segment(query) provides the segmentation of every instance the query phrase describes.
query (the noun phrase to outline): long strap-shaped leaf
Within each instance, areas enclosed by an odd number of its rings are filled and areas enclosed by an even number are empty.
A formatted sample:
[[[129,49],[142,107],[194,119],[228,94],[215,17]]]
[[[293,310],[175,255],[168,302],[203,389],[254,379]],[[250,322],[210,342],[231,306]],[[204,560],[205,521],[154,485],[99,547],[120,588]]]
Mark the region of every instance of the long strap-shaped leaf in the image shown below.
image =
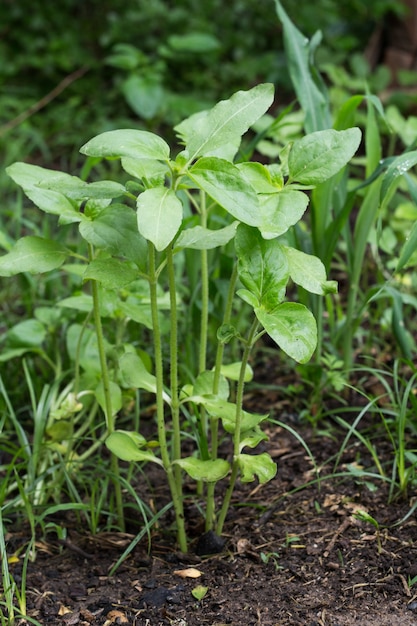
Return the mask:
[[[305,129],[307,133],[330,128],[332,124],[324,85],[318,75],[313,76],[310,64],[310,58],[315,46],[314,38],[310,41],[295,27],[282,6],[280,0],[275,0],[277,14],[284,28],[284,45],[287,58],[290,76],[299,101],[305,114]]]

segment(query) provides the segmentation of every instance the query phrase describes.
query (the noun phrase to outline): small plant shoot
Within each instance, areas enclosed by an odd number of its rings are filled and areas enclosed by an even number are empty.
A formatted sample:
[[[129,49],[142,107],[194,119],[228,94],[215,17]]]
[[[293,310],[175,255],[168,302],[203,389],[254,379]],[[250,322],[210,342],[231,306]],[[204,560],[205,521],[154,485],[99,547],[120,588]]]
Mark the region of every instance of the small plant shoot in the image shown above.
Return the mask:
[[[179,145],[174,151],[163,138],[147,131],[123,129],[104,132],[81,147],[81,153],[105,169],[105,160],[120,162],[120,182],[100,179],[90,183],[70,175],[22,163],[12,164],[6,171],[40,210],[58,216],[58,226],[77,228],[77,236],[86,243],[84,256],[74,251],[72,238],[67,244],[40,237],[22,237],[0,260],[0,276],[12,276],[21,272],[77,271],[83,278],[84,293],[67,299],[66,306],[77,307],[94,322],[94,342],[86,331],[79,341],[82,348],[89,339],[89,358],[99,364],[93,393],[105,416],[105,443],[112,454],[119,511],[123,514],[122,490],[117,483],[118,461],[157,464],[165,471],[175,513],[177,538],[180,549],[185,552],[188,546],[184,492],[185,482],[196,481],[205,501],[205,530],[221,535],[236,482],[272,481],[278,469],[268,452],[257,453],[257,446],[267,438],[261,427],[269,415],[248,412],[244,406],[244,386],[252,377],[251,352],[259,338],[266,332],[280,349],[300,364],[309,361],[317,346],[317,325],[312,313],[304,304],[288,300],[289,281],[318,296],[336,291],[336,283],[327,280],[324,264],[316,257],[289,246],[285,234],[303,217],[309,202],[308,190],[332,177],[351,160],[362,138],[359,129],[315,131],[285,147],[281,160],[270,165],[241,161],[239,151],[243,135],[269,110],[275,97],[272,84],[261,84],[247,91],[240,91],[206,111],[195,114],[175,127]],[[141,432],[117,425],[123,394],[133,389],[152,396],[155,402],[156,438],[149,442]],[[116,349],[102,319],[115,314],[137,327],[137,343],[119,342]],[[193,305],[198,312],[197,321],[191,328],[184,324],[185,311]],[[218,481],[225,490],[218,510],[215,495]],[[230,454],[221,456],[219,443],[228,439]],[[129,296],[135,288],[143,294],[140,304]],[[232,358],[229,344],[238,345],[239,359]],[[221,274],[223,290],[214,291]],[[205,588],[194,596],[201,600]],[[236,311],[246,312],[237,319]]]

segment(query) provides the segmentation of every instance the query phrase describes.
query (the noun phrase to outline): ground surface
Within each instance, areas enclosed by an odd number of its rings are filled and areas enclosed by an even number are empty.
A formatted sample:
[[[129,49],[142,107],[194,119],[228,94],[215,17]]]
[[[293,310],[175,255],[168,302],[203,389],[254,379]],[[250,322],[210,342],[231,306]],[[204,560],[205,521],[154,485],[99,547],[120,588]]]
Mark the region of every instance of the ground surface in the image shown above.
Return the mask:
[[[152,549],[149,554],[147,541],[141,541],[111,577],[108,573],[134,536],[103,533],[93,536],[69,523],[68,539],[64,545],[51,535],[38,542],[36,562],[28,564],[28,613],[43,625],[108,626],[121,624],[151,626],[224,626],[279,626],[417,626],[417,586],[408,584],[417,574],[417,523],[413,514],[401,525],[392,525],[407,514],[413,501],[411,497],[387,506],[388,491],[382,482],[374,480],[375,490],[370,489],[363,480],[354,476],[334,478],[293,491],[315,477],[313,466],[303,447],[286,429],[270,428],[270,441],[266,446],[279,465],[277,477],[268,485],[249,484],[237,489],[224,534],[226,545],[222,552],[206,558],[197,557],[193,549],[199,535],[197,511],[189,506],[188,515],[194,540],[189,556],[177,553],[172,536],[166,532],[170,519],[163,519],[153,538]],[[320,474],[323,478],[335,469],[326,460],[333,456],[339,445],[332,436],[314,435],[309,427],[297,425],[322,469]],[[339,472],[371,463],[361,444],[351,444],[340,459]],[[358,521],[354,514],[359,509],[365,510],[380,523],[379,534],[369,522]],[[200,602],[191,593],[199,584],[207,588],[207,593]],[[392,453],[388,444],[382,439],[378,449],[382,458]],[[202,574],[197,578],[180,576],[189,567]],[[164,499],[164,487],[162,482],[153,497]],[[10,566],[17,581],[21,564]],[[9,537],[11,544],[20,542],[20,533]]]

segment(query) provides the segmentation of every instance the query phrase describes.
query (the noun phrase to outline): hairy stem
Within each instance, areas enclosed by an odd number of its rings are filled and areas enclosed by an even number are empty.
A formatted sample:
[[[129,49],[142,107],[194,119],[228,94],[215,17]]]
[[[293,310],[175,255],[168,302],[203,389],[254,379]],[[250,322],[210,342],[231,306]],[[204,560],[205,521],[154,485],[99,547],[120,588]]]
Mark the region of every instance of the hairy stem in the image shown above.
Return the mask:
[[[215,502],[214,498],[216,483],[212,482],[207,484],[206,505],[206,516],[205,523],[206,531],[212,530],[216,522],[215,517]],[[235,264],[232,275],[230,279],[228,294],[223,319],[223,325],[230,324],[237,278],[237,264]],[[213,384],[213,395],[216,397],[219,391],[221,369],[223,362],[225,343],[219,340],[218,341],[215,360]],[[218,453],[218,418],[211,416],[210,423],[211,445],[210,458],[216,461]]]
[[[236,413],[235,428],[233,436],[233,440],[234,446],[232,471],[228,486],[218,518],[216,531],[218,535],[221,535],[228,510],[229,510],[231,499],[239,472],[239,462],[242,418],[243,414],[243,398],[245,382],[245,374],[251,350],[256,340],[259,326],[259,321],[255,318],[251,326],[248,337],[242,357],[239,378],[237,386],[236,399]]]
[[[109,436],[114,431],[115,425],[110,388],[110,380],[105,350],[104,338],[100,312],[100,302],[99,285],[97,281],[92,280],[93,315],[101,370],[105,408],[106,431]],[[111,468],[113,476],[113,482],[117,515],[119,526],[123,532],[125,527],[124,517],[122,492],[121,488],[119,462],[117,457],[111,453]],[[89,257],[91,261],[94,258],[93,247],[89,244]]]
[[[152,318],[155,359],[156,397],[157,421],[158,438],[162,462],[166,473],[175,512],[177,531],[177,537],[180,548],[183,552],[187,552],[187,539],[185,529],[182,495],[182,485],[177,483],[169,453],[166,435],[166,427],[164,411],[164,383],[162,341],[159,319],[158,300],[157,294],[158,276],[156,270],[156,253],[154,245],[148,241],[150,298]]]

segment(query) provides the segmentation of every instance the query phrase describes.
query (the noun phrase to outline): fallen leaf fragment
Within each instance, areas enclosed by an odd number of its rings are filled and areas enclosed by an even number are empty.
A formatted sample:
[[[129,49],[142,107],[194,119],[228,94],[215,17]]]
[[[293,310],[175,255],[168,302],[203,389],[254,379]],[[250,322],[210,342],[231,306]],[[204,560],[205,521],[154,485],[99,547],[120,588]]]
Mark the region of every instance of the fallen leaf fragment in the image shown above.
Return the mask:
[[[113,624],[127,624],[130,622],[129,621],[124,613],[118,610],[112,610],[107,614],[107,618],[103,626],[110,626]]]
[[[184,578],[199,578],[203,573],[199,570],[195,568],[187,568],[180,570],[175,570],[173,575],[177,575]]]
[[[63,605],[61,605],[58,611],[58,615],[61,616],[65,615],[69,613],[72,613],[72,610],[67,607],[66,607]]]

